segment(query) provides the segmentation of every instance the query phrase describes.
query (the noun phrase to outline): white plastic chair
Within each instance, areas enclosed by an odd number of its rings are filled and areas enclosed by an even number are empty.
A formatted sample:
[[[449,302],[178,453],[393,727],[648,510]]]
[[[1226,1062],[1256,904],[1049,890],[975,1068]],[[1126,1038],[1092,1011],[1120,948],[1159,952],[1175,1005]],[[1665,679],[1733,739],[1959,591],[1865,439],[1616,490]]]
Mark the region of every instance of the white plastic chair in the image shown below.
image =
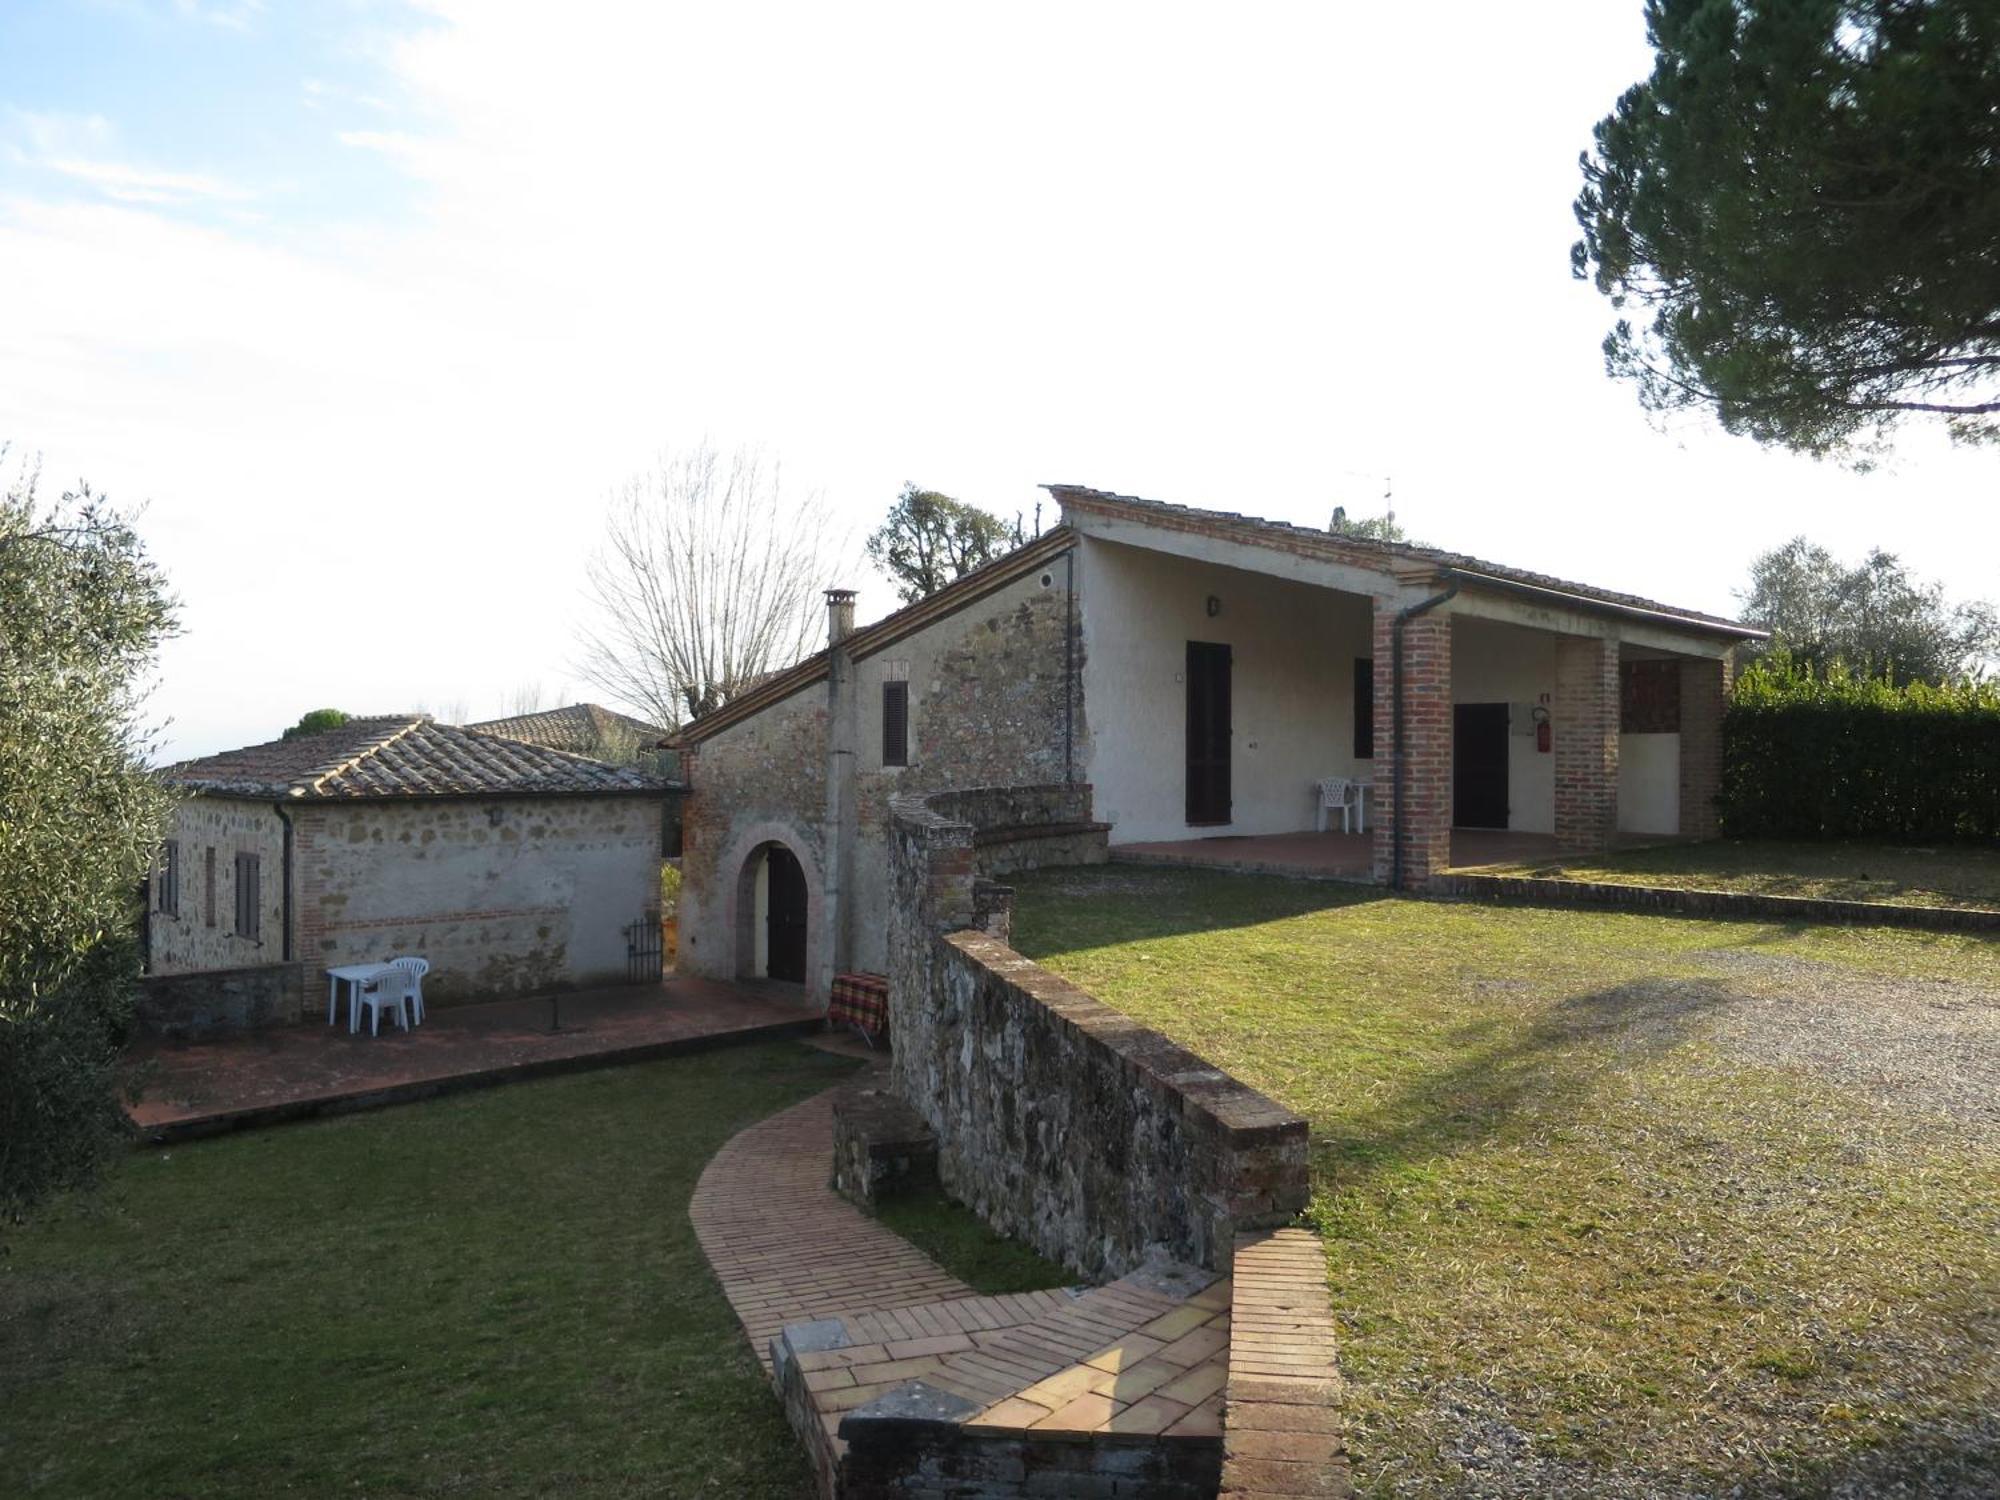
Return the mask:
[[[409,997],[414,1021],[420,1025],[425,1018],[421,981],[430,967],[426,959],[413,956],[405,956],[390,960],[391,966],[406,973],[410,979]]]
[[[1365,793],[1365,783],[1346,777],[1321,778],[1317,783],[1318,799],[1316,830],[1322,833],[1328,831],[1329,811],[1337,809],[1341,816],[1343,833],[1356,831],[1354,824],[1360,823],[1360,831],[1365,831],[1365,811],[1362,800]]]
[[[410,1029],[411,992],[414,982],[408,972],[399,968],[390,968],[363,984],[358,998],[363,1014],[369,1018],[371,1036],[379,1036],[379,1026],[384,1009],[392,1008],[396,1021],[406,1031]]]

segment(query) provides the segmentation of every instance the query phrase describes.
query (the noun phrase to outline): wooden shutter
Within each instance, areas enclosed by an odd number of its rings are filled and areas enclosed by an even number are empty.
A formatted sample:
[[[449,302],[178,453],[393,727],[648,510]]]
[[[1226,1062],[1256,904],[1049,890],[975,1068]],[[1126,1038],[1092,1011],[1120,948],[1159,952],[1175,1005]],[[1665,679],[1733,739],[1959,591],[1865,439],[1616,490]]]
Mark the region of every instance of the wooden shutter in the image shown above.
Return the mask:
[[[1360,658],[1354,661],[1353,697],[1354,757],[1362,759],[1371,759],[1373,755],[1374,707],[1374,683],[1372,659]]]
[[[236,872],[236,934],[255,941],[260,935],[261,898],[260,857],[253,853],[238,853],[235,858]]]
[[[204,920],[207,927],[215,927],[217,922],[217,862],[215,846],[206,846],[204,853]]]
[[[883,684],[882,714],[882,763],[886,766],[908,766],[908,681],[890,681]]]
[[[161,913],[172,916],[179,916],[180,843],[176,840],[171,839],[163,842],[161,868],[158,891],[158,909]]]

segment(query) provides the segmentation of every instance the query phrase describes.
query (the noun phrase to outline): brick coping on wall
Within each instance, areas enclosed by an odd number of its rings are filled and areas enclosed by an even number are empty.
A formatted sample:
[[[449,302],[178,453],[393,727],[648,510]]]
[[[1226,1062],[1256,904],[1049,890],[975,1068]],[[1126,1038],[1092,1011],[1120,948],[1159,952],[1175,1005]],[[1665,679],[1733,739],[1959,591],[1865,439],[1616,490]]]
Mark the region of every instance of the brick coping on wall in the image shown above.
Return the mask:
[[[1427,889],[1433,894],[1502,903],[1597,907],[1691,916],[1751,918],[1810,924],[1875,925],[1944,932],[2000,933],[2000,911],[1971,908],[1922,906],[1541,877],[1490,875],[1450,870],[1432,876]]]

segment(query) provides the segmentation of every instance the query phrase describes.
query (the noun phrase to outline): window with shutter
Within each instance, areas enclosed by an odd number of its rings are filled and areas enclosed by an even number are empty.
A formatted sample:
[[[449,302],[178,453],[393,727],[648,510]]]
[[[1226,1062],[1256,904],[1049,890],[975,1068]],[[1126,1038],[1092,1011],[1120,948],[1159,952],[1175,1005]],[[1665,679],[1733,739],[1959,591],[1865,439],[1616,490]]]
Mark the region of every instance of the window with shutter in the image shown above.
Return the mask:
[[[1354,756],[1360,759],[1372,759],[1374,718],[1373,659],[1355,659],[1353,700]]]
[[[214,927],[217,923],[217,866],[216,851],[213,846],[207,846],[204,852],[204,922],[207,927]]]
[[[260,935],[261,887],[260,857],[253,853],[238,853],[235,860],[236,874],[236,935],[256,941]]]
[[[163,841],[161,852],[161,862],[157,888],[157,909],[163,914],[177,917],[179,912],[180,846],[178,840]]]
[[[890,681],[883,684],[883,704],[882,761],[884,766],[908,766],[908,681]]]

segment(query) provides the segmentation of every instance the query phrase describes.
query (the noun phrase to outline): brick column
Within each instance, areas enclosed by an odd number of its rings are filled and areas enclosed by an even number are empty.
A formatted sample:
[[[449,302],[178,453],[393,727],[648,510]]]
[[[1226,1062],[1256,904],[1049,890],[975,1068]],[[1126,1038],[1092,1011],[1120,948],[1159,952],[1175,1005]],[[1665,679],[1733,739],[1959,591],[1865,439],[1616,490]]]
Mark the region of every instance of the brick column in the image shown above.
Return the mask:
[[[1620,720],[1619,644],[1616,640],[1563,635],[1557,637],[1555,701],[1553,711],[1554,767],[1554,823],[1558,847],[1565,852],[1598,852],[1608,849],[1617,830]]]
[[[1733,669],[1730,658],[1716,659],[1686,659],[1681,662],[1679,768],[1679,832],[1686,837],[1704,839],[1716,837],[1720,831],[1716,800],[1721,790],[1722,720]]]
[[[1407,766],[1404,776],[1405,805],[1401,831],[1406,889],[1421,890],[1432,874],[1450,864],[1451,788],[1453,719],[1451,689],[1451,616],[1440,608],[1410,620],[1403,631],[1403,701]],[[1375,685],[1373,784],[1370,812],[1375,881],[1385,884],[1392,880],[1396,823],[1394,625],[1401,601],[1378,599],[1375,603],[1373,642]]]

